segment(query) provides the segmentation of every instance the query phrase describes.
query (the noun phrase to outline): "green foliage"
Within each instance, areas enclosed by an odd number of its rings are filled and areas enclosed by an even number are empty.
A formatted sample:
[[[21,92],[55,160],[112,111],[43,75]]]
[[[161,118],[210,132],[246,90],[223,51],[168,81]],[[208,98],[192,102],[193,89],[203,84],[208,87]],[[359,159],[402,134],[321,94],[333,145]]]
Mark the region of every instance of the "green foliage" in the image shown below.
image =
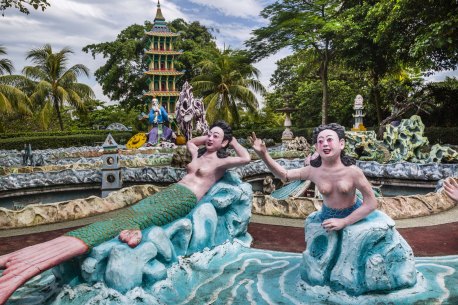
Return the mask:
[[[114,134],[119,133],[125,133],[118,131],[96,130],[87,130],[81,129],[83,130],[73,131],[68,130],[66,131],[56,131],[34,132],[16,132],[0,133],[0,139],[5,139],[23,137],[31,138],[34,137],[57,137],[64,136],[81,134],[82,135],[104,135],[105,137],[110,133]]]
[[[277,111],[270,111],[269,107],[265,107],[260,111],[256,112],[241,110],[243,111],[239,111],[240,115],[240,129],[257,129],[262,126],[267,126],[268,128],[281,127],[284,121],[284,114]]]
[[[6,9],[14,7],[16,9],[20,9],[18,10],[22,13],[29,14],[30,12],[26,5],[30,5],[31,6],[36,10],[40,8],[43,11],[50,5],[47,0],[2,0],[0,3],[0,11],[2,11],[2,16],[4,16]]]
[[[98,128],[104,128],[113,123],[121,123],[127,127],[131,127],[135,130],[146,131],[148,127],[146,121],[140,121],[136,118],[141,112],[141,105],[131,109],[127,109],[121,106],[117,105],[104,106],[100,101],[94,101],[87,107],[89,111],[76,111],[72,113],[73,118],[67,113],[64,117],[65,124],[72,130]]]
[[[191,83],[194,90],[194,95],[202,97],[206,107],[207,120],[211,123],[217,120],[222,119],[234,126],[238,126],[240,122],[239,110],[244,109],[249,111],[256,112],[259,104],[255,92],[262,94],[266,91],[262,84],[257,80],[259,72],[251,63],[251,61],[245,52],[228,49],[221,51],[216,49],[209,58],[199,63],[201,71],[201,75],[196,76]]]
[[[380,2],[378,13],[379,15],[383,13],[386,17],[377,26],[378,31],[375,37],[377,41],[383,40],[389,43],[392,50],[396,50],[396,54],[402,62],[409,63],[422,68],[424,70],[432,70],[436,71],[450,69],[455,69],[458,63],[458,52],[455,51],[458,44],[458,37],[456,29],[458,26],[458,2],[442,0],[434,1],[412,0],[402,0],[394,1],[384,0]]]
[[[5,72],[11,74],[14,69],[13,65],[10,59],[3,58],[1,59],[0,60],[0,75],[6,74],[5,73]],[[6,49],[2,46],[0,44],[0,55],[6,55]]]
[[[24,136],[4,138],[0,138],[0,149],[11,149],[22,150],[25,144],[31,144],[32,149],[49,149],[84,146],[93,146],[102,142],[104,142],[108,134],[108,131],[100,132],[95,132],[84,134],[78,131],[71,134],[55,135],[57,134],[45,135],[41,135],[40,133],[32,134],[32,136]],[[130,132],[111,132],[116,142],[121,145],[125,144],[133,134]]]
[[[458,137],[456,136],[458,133],[458,127],[426,127],[424,132],[424,136],[428,138],[429,142],[431,145],[436,144],[443,144],[458,145]]]
[[[145,47],[149,46],[148,42],[149,38],[145,33],[151,30],[152,22],[145,21],[143,26],[135,24],[123,29],[114,41],[84,46],[83,51],[91,53],[93,57],[100,55],[107,59],[106,63],[95,71],[94,75],[101,86],[104,94],[114,101],[119,101],[122,107],[131,108],[144,105],[144,93],[148,91],[148,78],[144,73],[148,68],[149,57],[145,53]],[[183,52],[175,62],[176,70],[184,70],[185,74],[177,84],[178,89],[183,82],[197,75],[196,64],[209,56],[209,52],[217,48],[213,38],[206,27],[197,22],[187,23],[181,19],[177,19],[169,23],[170,28],[180,33],[175,43],[175,48]]]
[[[286,129],[283,127],[271,128],[263,127],[259,127],[256,129],[234,129],[233,133],[235,137],[245,139],[251,136],[252,132],[255,132],[258,138],[267,139],[273,139],[276,143],[281,143],[282,132]],[[306,138],[309,143],[311,143],[312,134],[313,132],[313,128],[295,128],[291,128],[291,129],[295,137],[299,137],[301,136]]]
[[[149,89],[146,82],[147,76],[143,73],[147,70],[147,66],[145,53],[146,37],[145,33],[151,29],[152,25],[148,20],[142,25],[133,24],[122,30],[114,41],[88,45],[82,49],[84,52],[91,53],[93,57],[100,55],[107,59],[106,63],[97,69],[94,74],[97,80],[102,87],[103,93],[112,100],[120,101],[121,105],[125,107],[132,107],[136,105],[143,104],[143,94]]]
[[[177,87],[181,87],[185,82],[190,80],[199,74],[199,69],[197,69],[197,64],[207,58],[212,51],[216,50],[215,38],[210,33],[211,30],[197,22],[188,23],[179,17],[168,24],[169,28],[173,31],[180,34],[175,44],[175,48],[183,53],[176,58],[175,65],[176,69],[185,73],[177,82]]]
[[[272,77],[271,82],[275,87],[276,90],[272,93],[265,96],[266,107],[274,111],[285,106],[285,99],[288,95],[289,104],[297,109],[291,115],[293,125],[301,127],[320,125],[322,120],[321,114],[322,100],[322,83],[315,72],[319,63],[315,62],[313,52],[297,52],[292,55],[284,58],[277,63],[277,68]],[[352,110],[354,99],[358,94],[368,97],[368,91],[365,85],[365,79],[358,73],[353,72],[345,67],[336,63],[331,63],[329,67],[328,96],[330,104],[329,113],[329,122],[337,122],[346,126],[353,126],[353,108]],[[368,106],[366,102],[366,119],[368,124],[374,123],[373,109]]]
[[[50,124],[52,115],[57,115],[60,129],[64,130],[61,112],[62,106],[66,103],[72,106],[80,109],[85,107],[86,102],[94,97],[92,89],[87,85],[77,82],[78,78],[81,74],[89,76],[89,71],[87,67],[81,64],[74,65],[67,69],[68,55],[74,52],[66,47],[54,54],[51,45],[47,44],[40,48],[30,50],[27,54],[26,59],[30,59],[36,65],[24,67],[23,72],[26,78],[34,82],[33,87],[33,92],[30,98],[33,102],[39,115],[38,123],[45,128]]]
[[[269,24],[265,27],[253,30],[254,37],[245,43],[249,46],[253,57],[257,59],[263,58],[278,51],[283,48],[290,47],[297,52],[307,52],[314,55],[314,59],[318,62],[318,68],[314,72],[319,76],[322,86],[322,105],[321,109],[322,123],[326,123],[328,119],[329,100],[328,95],[328,67],[334,56],[333,42],[341,26],[339,19],[341,1],[333,0],[305,1],[295,0],[286,0],[282,1],[278,1],[268,6],[261,12],[261,16],[269,20]]]
[[[446,78],[443,82],[430,83],[424,86],[424,92],[425,98],[431,101],[435,107],[429,114],[422,117],[423,120],[427,126],[446,126],[448,127],[457,126],[458,106],[458,80],[455,78]],[[446,144],[450,142],[442,142]]]

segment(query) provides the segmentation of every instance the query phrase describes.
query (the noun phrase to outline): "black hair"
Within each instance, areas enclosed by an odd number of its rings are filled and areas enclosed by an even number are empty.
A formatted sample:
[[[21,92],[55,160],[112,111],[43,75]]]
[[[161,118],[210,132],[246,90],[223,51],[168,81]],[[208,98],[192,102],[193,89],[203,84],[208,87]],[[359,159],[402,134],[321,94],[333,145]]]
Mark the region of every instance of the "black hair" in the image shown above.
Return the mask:
[[[335,123],[328,124],[324,124],[317,127],[313,130],[312,140],[313,144],[317,144],[317,138],[319,133],[325,130],[331,130],[337,133],[339,140],[344,139],[345,141],[345,128],[339,124]],[[340,155],[341,161],[345,166],[350,166],[356,164],[356,160],[351,157],[346,155],[344,150],[342,150]],[[320,167],[322,163],[321,156],[318,156],[317,158],[310,160],[310,165],[314,167]]]
[[[209,129],[210,130],[215,127],[218,127],[222,129],[224,133],[223,139],[222,141],[228,140],[228,144],[217,151],[217,157],[221,158],[225,158],[229,156],[229,154],[227,151],[229,144],[232,140],[233,137],[232,130],[228,123],[224,122],[226,121],[219,120],[212,124]],[[203,147],[198,149],[198,157],[202,156],[206,151],[206,147]]]

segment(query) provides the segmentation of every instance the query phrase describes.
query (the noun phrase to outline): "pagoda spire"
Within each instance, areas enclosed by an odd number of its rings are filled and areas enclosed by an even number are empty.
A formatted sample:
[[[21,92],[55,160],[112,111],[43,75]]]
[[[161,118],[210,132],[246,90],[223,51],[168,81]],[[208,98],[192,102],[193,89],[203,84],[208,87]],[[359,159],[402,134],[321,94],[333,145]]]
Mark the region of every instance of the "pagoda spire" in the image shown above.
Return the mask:
[[[155,19],[154,20],[155,22],[159,20],[161,21],[165,21],[165,18],[163,16],[160,5],[160,1],[158,0],[156,15]]]

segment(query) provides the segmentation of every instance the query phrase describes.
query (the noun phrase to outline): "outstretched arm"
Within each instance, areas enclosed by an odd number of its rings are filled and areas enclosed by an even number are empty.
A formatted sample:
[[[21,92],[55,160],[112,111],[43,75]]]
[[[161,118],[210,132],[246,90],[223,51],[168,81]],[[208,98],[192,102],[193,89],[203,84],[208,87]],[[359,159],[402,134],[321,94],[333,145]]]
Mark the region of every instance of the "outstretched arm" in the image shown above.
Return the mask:
[[[254,131],[249,138],[253,149],[256,153],[264,162],[272,173],[278,178],[285,181],[300,180],[309,180],[310,167],[300,168],[299,169],[287,170],[284,168],[271,157],[268,152],[264,142],[256,137]]]
[[[72,258],[83,254],[88,251],[88,246],[83,242],[76,238],[67,236],[63,236],[53,240],[25,248],[6,255],[0,256],[0,269],[5,269],[0,279],[0,304],[4,304],[17,288],[21,286],[29,280],[40,273]]]
[[[458,184],[455,179],[451,178],[449,178],[444,181],[444,187],[443,185],[446,194],[452,199],[456,202],[458,202]]]

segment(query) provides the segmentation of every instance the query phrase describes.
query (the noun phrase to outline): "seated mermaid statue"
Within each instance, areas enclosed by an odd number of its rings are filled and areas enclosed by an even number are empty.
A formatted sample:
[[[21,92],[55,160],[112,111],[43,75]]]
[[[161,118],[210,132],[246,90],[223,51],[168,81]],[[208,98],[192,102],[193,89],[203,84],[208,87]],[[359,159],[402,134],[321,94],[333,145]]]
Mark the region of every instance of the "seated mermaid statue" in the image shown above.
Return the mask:
[[[5,269],[0,280],[0,304],[4,304],[14,291],[30,279],[44,271],[74,257],[87,253],[94,247],[103,242],[111,239],[119,234],[119,239],[132,247],[136,247],[141,241],[142,237],[141,230],[154,225],[159,226],[164,225],[188,214],[205,194],[224,174],[227,169],[246,164],[250,162],[250,156],[246,149],[242,147],[232,135],[232,131],[228,124],[221,120],[212,125],[207,136],[200,136],[187,142],[187,147],[193,160],[187,166],[187,174],[177,183],[157,193],[142,200],[135,205],[119,212],[115,218],[95,223],[68,233],[63,236],[43,243],[28,247],[0,257],[0,268]],[[237,156],[233,157],[228,156],[226,150],[229,146],[233,148]],[[206,146],[199,149],[202,144]]]
[[[311,166],[307,166],[297,169],[287,170],[271,158],[267,151],[265,144],[253,133],[250,139],[254,150],[265,163],[275,176],[285,181],[300,180],[310,180],[315,183],[323,197],[323,206],[320,215],[323,227],[328,231],[337,231],[362,219],[376,209],[377,202],[369,182],[361,170],[355,164],[355,160],[344,154],[345,138],[345,129],[335,122],[327,125],[322,125],[314,129],[312,138],[318,156],[314,159],[307,158]],[[362,193],[363,201],[358,200],[356,194],[357,189]]]

